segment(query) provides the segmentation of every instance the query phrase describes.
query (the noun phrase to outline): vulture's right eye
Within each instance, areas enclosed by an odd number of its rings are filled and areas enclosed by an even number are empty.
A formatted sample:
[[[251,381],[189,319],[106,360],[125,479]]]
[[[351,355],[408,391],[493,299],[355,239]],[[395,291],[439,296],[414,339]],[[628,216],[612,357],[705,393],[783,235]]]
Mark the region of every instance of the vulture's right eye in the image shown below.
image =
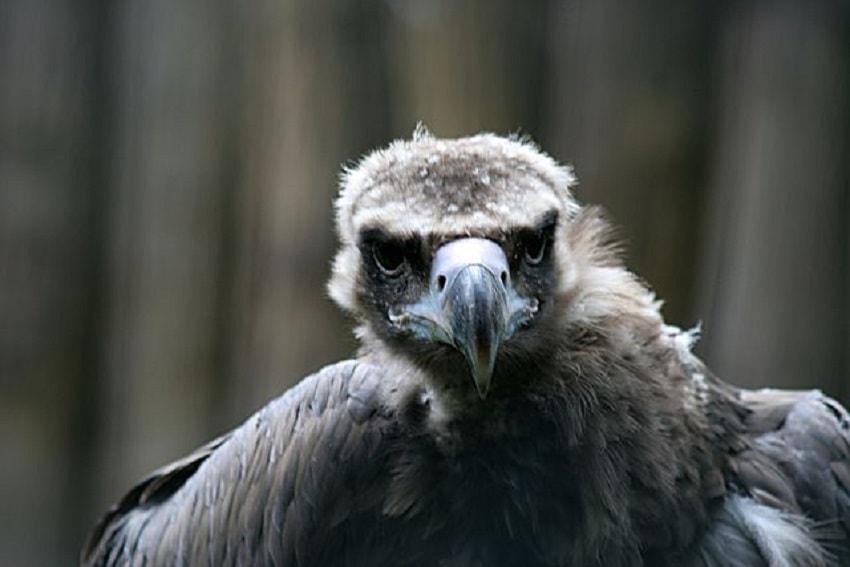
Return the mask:
[[[422,269],[421,243],[417,238],[408,236],[391,234],[377,228],[366,228],[359,233],[357,245],[359,249],[367,270],[371,276],[385,279],[402,280],[402,276],[410,275]]]
[[[407,262],[405,245],[400,242],[390,240],[383,242],[377,242],[372,245],[372,257],[376,265],[385,275],[392,276],[399,276],[403,271]]]

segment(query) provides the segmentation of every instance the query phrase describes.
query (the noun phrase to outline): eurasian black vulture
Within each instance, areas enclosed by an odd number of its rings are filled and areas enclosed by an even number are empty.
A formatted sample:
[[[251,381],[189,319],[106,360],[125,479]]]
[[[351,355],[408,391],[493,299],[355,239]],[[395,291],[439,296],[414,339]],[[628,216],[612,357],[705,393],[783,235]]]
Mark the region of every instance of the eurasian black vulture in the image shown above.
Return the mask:
[[[838,403],[816,391],[740,390],[718,380],[690,350],[696,334],[664,324],[655,296],[620,263],[599,209],[578,205],[570,191],[573,174],[527,141],[484,134],[453,140],[435,138],[420,127],[411,139],[372,153],[345,174],[337,205],[338,250],[329,287],[331,297],[357,320],[361,349],[355,359],[333,364],[306,378],[234,430],[183,459],[154,472],[124,496],[95,528],[81,556],[85,565],[471,566],[476,565],[616,566],[795,566],[850,565],[850,417]]]

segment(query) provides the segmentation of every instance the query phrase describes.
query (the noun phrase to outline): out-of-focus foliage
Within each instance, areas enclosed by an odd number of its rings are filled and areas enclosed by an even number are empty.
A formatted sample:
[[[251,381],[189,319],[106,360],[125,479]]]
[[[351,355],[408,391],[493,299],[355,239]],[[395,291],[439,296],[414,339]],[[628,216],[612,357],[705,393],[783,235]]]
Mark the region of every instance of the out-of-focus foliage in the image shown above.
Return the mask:
[[[850,390],[850,221],[850,7],[846,1],[689,2],[446,0],[351,0],[245,2],[54,0],[6,0],[0,4],[0,499],[0,565],[73,565],[83,535],[99,513],[133,480],[233,425],[303,375],[354,350],[347,323],[325,297],[323,286],[333,245],[331,204],[340,165],[393,138],[408,136],[419,119],[444,137],[484,130],[527,133],[560,160],[576,165],[579,199],[607,206],[627,244],[629,265],[656,288],[670,322],[687,326],[703,321],[701,353],[723,378],[747,386],[819,387],[847,401]]]

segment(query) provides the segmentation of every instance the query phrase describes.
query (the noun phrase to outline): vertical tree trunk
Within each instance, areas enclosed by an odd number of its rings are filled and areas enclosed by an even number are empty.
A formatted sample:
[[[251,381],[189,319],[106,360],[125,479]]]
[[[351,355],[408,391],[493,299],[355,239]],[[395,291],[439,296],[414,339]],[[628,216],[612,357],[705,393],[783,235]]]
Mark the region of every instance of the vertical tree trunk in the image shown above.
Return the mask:
[[[819,384],[832,394],[847,397],[850,380],[847,355],[848,285],[847,181],[848,177],[848,83],[846,51],[838,4],[822,3],[817,10],[796,2],[741,4],[725,35],[722,90],[717,153],[712,185],[709,228],[701,280],[700,311],[706,314],[704,351],[719,373],[730,381],[749,386],[806,387]]]
[[[417,120],[422,120],[437,136],[447,137],[467,135],[483,130],[505,133],[531,129],[538,114],[537,106],[541,93],[537,87],[545,70],[540,57],[545,27],[545,5],[532,1],[518,11],[516,3],[503,0],[475,0],[468,2],[393,2],[389,28],[389,78],[392,92],[397,93],[392,115],[395,136],[409,136]]]
[[[230,425],[245,415],[245,408],[255,407],[277,395],[304,376],[337,359],[352,355],[354,348],[349,325],[326,296],[324,285],[335,240],[331,207],[342,161],[358,157],[349,153],[352,146],[368,147],[364,140],[372,140],[386,110],[375,102],[377,85],[363,85],[363,51],[374,50],[379,34],[353,42],[354,24],[368,21],[370,27],[380,27],[363,13],[364,7],[340,0],[316,5],[288,1],[259,9],[247,5],[236,10],[243,67],[234,77],[238,92],[237,167],[234,182],[242,189],[233,196],[234,203],[230,309],[223,344],[229,353],[226,413]]]
[[[709,79],[710,35],[717,23],[719,3],[701,5],[668,1],[655,3],[654,11],[630,2],[603,1],[559,3],[550,19],[551,75],[550,117],[543,135],[544,147],[575,165],[579,183],[576,193],[581,201],[605,206],[626,245],[627,265],[650,283],[665,302],[665,314],[670,321],[682,325],[694,323],[689,310],[696,262],[693,250],[701,229],[701,206],[704,139],[708,121],[706,84]]]
[[[101,503],[110,502],[129,481],[144,471],[192,448],[209,436],[212,409],[210,383],[217,370],[213,365],[219,293],[222,190],[221,185],[223,92],[221,61],[222,43],[222,14],[201,2],[154,1],[142,3],[122,3],[116,10],[111,47],[115,54],[108,72],[113,79],[115,107],[114,155],[108,175],[110,186],[106,288],[107,313],[103,359],[103,431],[107,432],[96,469]]]
[[[90,314],[93,308],[94,244],[99,234],[92,216],[95,204],[90,103],[96,81],[94,63],[97,46],[93,3],[9,0],[0,4],[0,392],[0,565],[55,565],[67,561],[67,552],[76,548],[80,530],[71,527],[81,522],[86,493],[75,489],[84,471],[87,449],[79,446],[81,421],[85,419],[90,363]]]

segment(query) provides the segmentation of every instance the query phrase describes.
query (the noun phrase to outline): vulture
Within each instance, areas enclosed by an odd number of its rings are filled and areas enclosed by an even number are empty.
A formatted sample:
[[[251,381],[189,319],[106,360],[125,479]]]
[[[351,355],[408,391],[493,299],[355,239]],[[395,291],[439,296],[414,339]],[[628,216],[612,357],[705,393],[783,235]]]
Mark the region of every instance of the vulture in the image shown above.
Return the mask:
[[[470,566],[850,566],[850,416],[841,405],[818,391],[742,390],[719,380],[691,350],[698,334],[665,323],[653,292],[623,265],[604,214],[598,207],[580,205],[573,196],[574,174],[524,137],[485,134],[442,140],[419,126],[411,137],[370,153],[343,174],[335,211],[339,243],[328,288],[331,298],[353,317],[360,346],[356,358],[327,366],[302,380],[229,433],[145,478],[114,505],[94,528],[80,556],[83,565]]]

